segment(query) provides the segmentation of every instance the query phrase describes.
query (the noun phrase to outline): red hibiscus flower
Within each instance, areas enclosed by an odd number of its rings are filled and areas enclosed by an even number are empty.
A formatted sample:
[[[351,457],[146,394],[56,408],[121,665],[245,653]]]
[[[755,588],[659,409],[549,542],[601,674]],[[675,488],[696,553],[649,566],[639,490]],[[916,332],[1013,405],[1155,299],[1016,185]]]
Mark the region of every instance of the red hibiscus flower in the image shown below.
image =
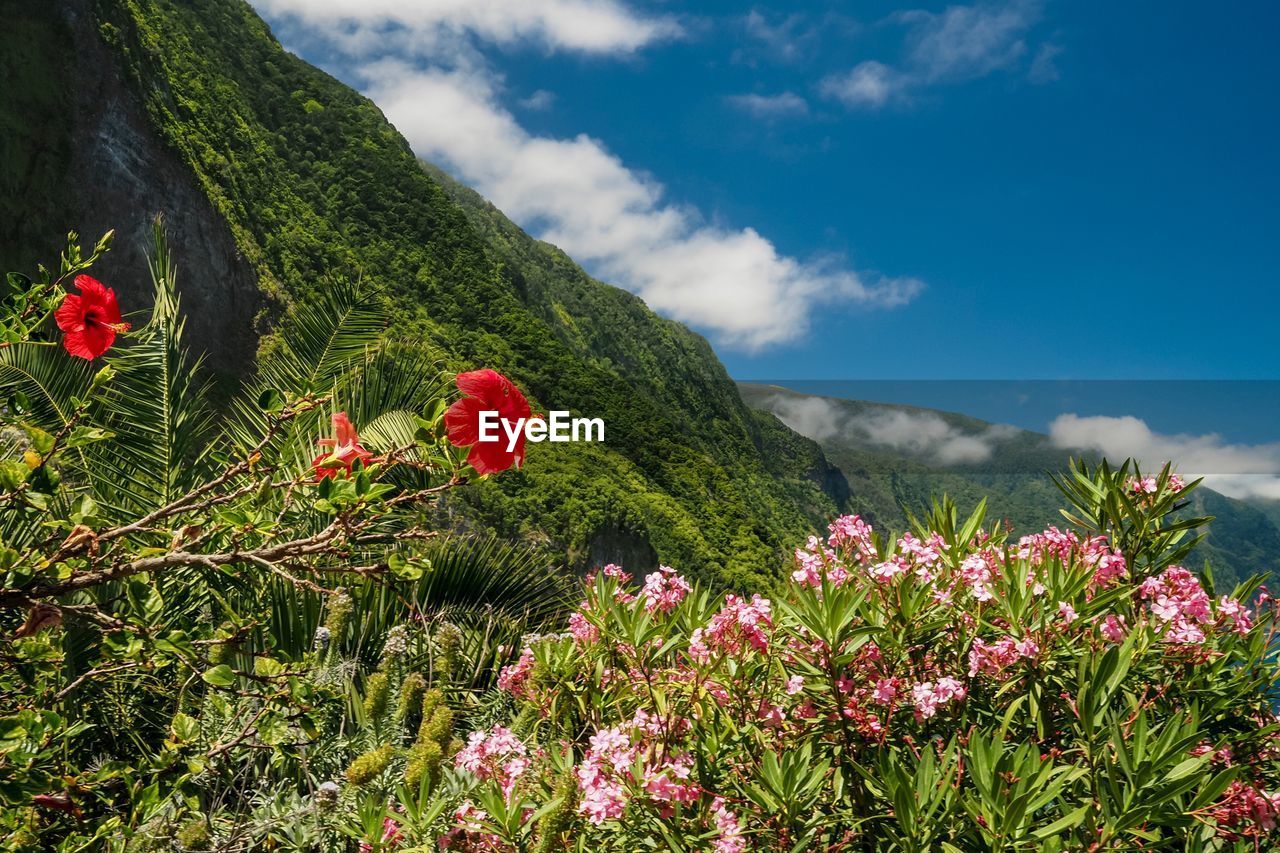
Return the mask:
[[[330,452],[318,454],[312,462],[318,480],[328,477],[336,477],[339,471],[350,472],[356,459],[366,463],[374,455],[360,445],[357,432],[344,411],[332,415],[332,424],[336,437],[319,439],[317,443],[320,447],[330,448]]]
[[[482,441],[480,431],[481,412],[496,412],[500,422],[515,430],[517,421],[531,419],[531,409],[523,394],[509,379],[490,369],[461,373],[457,377],[457,386],[465,396],[450,406],[444,417],[448,438],[453,445],[460,447],[471,447],[466,461],[482,476],[504,471],[511,467],[523,465],[525,450],[525,438],[522,425],[514,446],[508,449],[510,442],[505,430],[500,424],[496,430],[490,430],[491,439]]]
[[[58,326],[65,334],[64,345],[70,355],[90,360],[101,356],[113,343],[118,332],[126,331],[130,325],[123,322],[114,291],[89,275],[78,275],[74,282],[79,294],[68,293],[55,313],[55,319]]]

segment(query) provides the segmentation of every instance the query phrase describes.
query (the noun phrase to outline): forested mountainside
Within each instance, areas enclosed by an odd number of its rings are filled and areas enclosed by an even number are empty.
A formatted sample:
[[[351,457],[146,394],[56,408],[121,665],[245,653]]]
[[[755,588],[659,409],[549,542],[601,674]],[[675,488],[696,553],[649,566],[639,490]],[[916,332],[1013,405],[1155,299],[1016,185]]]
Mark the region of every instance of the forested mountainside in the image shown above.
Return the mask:
[[[290,308],[338,280],[356,280],[382,294],[395,320],[385,333],[427,349],[447,371],[490,366],[513,376],[540,410],[563,409],[605,419],[606,443],[535,445],[525,471],[473,490],[448,508],[450,524],[525,540],[566,558],[574,568],[613,559],[641,569],[662,561],[733,586],[774,576],[785,551],[848,497],[841,478],[813,443],[796,435],[770,415],[750,411],[705,341],[680,325],[656,317],[633,295],[594,281],[556,249],[532,240],[479,198],[416,160],[408,145],[368,99],[284,50],[244,0],[72,0],[60,4],[4,0],[3,71],[6,93],[0,115],[6,135],[0,182],[6,202],[0,227],[5,268],[28,269],[52,256],[63,232],[75,226],[89,239],[111,226],[120,230],[119,248],[102,271],[122,293],[128,310],[146,293],[139,238],[156,212],[167,214],[193,337],[224,376],[246,375],[260,337],[288,321]],[[31,116],[57,116],[57,124],[32,127]]]
[[[948,494],[966,511],[986,497],[991,507],[1020,533],[1032,532],[1061,521],[1062,496],[1048,475],[1064,471],[1073,452],[1055,446],[1045,434],[990,423],[962,414],[901,405],[813,396],[772,385],[739,383],[743,399],[758,410],[781,414],[796,426],[815,435],[822,433],[820,444],[828,459],[844,473],[851,493],[849,508],[881,526],[900,529],[907,523],[907,512],[921,515],[933,495]],[[1255,573],[1273,574],[1280,570],[1275,555],[1280,552],[1280,528],[1264,509],[1202,487],[1192,493],[1187,513],[1216,518],[1191,560],[1197,568],[1207,559],[1225,588]]]

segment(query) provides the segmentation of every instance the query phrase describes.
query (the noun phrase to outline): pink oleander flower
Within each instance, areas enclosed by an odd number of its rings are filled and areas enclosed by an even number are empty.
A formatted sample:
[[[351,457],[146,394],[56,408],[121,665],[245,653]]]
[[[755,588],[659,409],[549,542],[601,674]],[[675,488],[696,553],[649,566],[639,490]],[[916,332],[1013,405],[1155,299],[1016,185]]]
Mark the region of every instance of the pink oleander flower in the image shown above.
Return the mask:
[[[1217,618],[1213,611],[1213,602],[1192,573],[1179,566],[1170,566],[1160,575],[1147,578],[1138,588],[1139,597],[1148,601],[1149,612],[1154,616],[1165,642],[1183,645],[1195,645],[1205,642],[1205,627],[1228,627],[1240,633],[1246,633],[1252,625],[1250,614],[1240,603],[1226,596],[1219,600]]]
[[[624,782],[630,778],[630,769],[637,757],[637,750],[621,727],[600,730],[590,738],[588,752],[575,771],[582,796],[578,810],[590,822],[596,825],[622,817],[629,797]]]
[[[657,571],[647,575],[641,596],[645,599],[645,607],[650,613],[659,612],[666,613],[676,608],[691,590],[691,585],[672,568],[661,565]]]
[[[869,570],[870,575],[876,580],[883,583],[888,583],[897,577],[908,573],[911,567],[907,559],[901,555],[896,555],[888,560],[871,566]]]
[[[1122,643],[1127,635],[1127,628],[1123,617],[1113,614],[1109,614],[1103,621],[1100,631],[1103,637],[1107,640],[1113,643]]]
[[[488,851],[495,853],[506,853],[509,849],[501,839],[484,831],[483,824],[488,818],[488,813],[475,807],[471,800],[466,800],[456,809],[453,816],[453,825],[438,841],[439,848],[443,850]]]
[[[877,557],[872,536],[874,530],[858,516],[840,516],[829,525],[829,533],[828,544],[833,548],[838,548],[846,552],[852,552],[860,563],[866,564],[874,561]]]
[[[739,655],[751,649],[764,653],[768,648],[768,630],[772,625],[771,602],[757,594],[748,601],[728,593],[721,611],[714,616],[706,627],[696,629],[690,636],[689,654],[695,660],[704,664],[716,653]]]
[[[1052,526],[1041,533],[1024,536],[1019,540],[1016,556],[1020,559],[1026,559],[1034,566],[1039,566],[1049,559],[1054,559],[1065,562],[1071,558],[1080,544],[1077,536],[1073,532],[1060,530],[1056,526]]]
[[[600,634],[599,630],[587,617],[580,609],[569,615],[568,630],[579,645],[591,645],[598,641]],[[587,603],[583,601],[582,608],[586,607]]]
[[[804,686],[804,677],[796,675],[788,678],[785,687],[785,691],[787,695],[795,695],[801,692]]]
[[[713,843],[712,848],[716,853],[744,853],[747,849],[747,842],[742,833],[742,827],[736,814],[728,808],[723,798],[716,798],[712,805],[712,812],[719,835]]]
[[[967,694],[966,687],[958,680],[949,676],[940,678],[935,682],[927,681],[914,685],[911,691],[917,717],[921,719],[927,719],[935,716],[940,707],[951,702],[963,700]]]
[[[1127,576],[1127,563],[1123,555],[1118,552],[1102,554],[1097,560],[1093,580],[1096,585],[1105,587]]]
[[[1218,834],[1229,841],[1251,838],[1259,839],[1274,832],[1280,820],[1280,794],[1270,794],[1244,781],[1233,781],[1209,813],[1218,826]]]
[[[701,797],[701,789],[696,785],[688,782],[693,768],[692,759],[687,755],[682,755],[674,760],[651,768],[646,772],[644,788],[652,799],[659,802],[686,804],[695,803]]]
[[[455,756],[455,766],[483,780],[493,779],[498,782],[505,796],[509,799],[517,779],[528,769],[528,750],[524,743],[505,727],[495,725],[489,732],[479,731],[470,734],[467,745]]]
[[[898,695],[898,680],[895,678],[882,678],[877,680],[872,693],[872,699],[876,702],[883,705],[893,705]]]
[[[632,579],[632,575],[623,570],[621,567],[615,564],[606,564],[601,571],[604,576],[615,579],[620,584],[624,584],[629,583]]]
[[[1150,476],[1141,478],[1131,478],[1128,484],[1128,490],[1135,495],[1146,495],[1155,494],[1158,490],[1157,478]]]
[[[1039,654],[1039,646],[1028,637],[1018,641],[1011,637],[1004,637],[993,643],[988,643],[979,638],[974,640],[970,653],[970,677],[983,673],[995,676],[1002,675],[1004,670],[1023,658],[1032,658]]]
[[[1066,602],[1059,602],[1058,607],[1058,614],[1065,624],[1069,625],[1077,619],[1077,613],[1070,603]]]
[[[1228,620],[1233,630],[1239,634],[1247,634],[1253,625],[1251,612],[1247,609],[1237,600],[1223,594],[1219,599],[1217,607],[1219,616]]]
[[[504,690],[518,697],[528,696],[527,685],[535,663],[534,653],[531,648],[525,647],[516,663],[505,667],[501,670],[497,682],[499,689]]]

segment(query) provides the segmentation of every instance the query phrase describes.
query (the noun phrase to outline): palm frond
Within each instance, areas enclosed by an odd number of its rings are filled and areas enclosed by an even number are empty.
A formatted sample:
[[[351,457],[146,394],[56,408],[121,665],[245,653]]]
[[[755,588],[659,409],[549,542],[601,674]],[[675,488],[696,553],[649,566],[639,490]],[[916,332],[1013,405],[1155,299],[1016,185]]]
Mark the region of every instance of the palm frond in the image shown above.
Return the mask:
[[[256,377],[234,402],[227,425],[228,438],[243,449],[257,445],[265,431],[265,419],[257,404],[264,392],[275,392],[287,397],[332,394],[340,397],[350,385],[357,368],[378,345],[387,321],[377,302],[376,295],[352,285],[338,285],[323,292],[316,301],[297,310],[260,357]],[[274,459],[303,466],[313,454],[316,437],[328,433],[327,414],[319,411],[295,418],[277,437],[270,450]]]
[[[161,222],[157,220],[154,231],[153,253],[149,261],[155,295],[152,316],[135,341],[109,360],[120,376],[104,397],[104,423],[117,436],[101,455],[100,464],[112,475],[102,479],[105,485],[114,486],[112,503],[138,509],[167,504],[196,484],[209,468],[205,464],[215,423],[214,411],[209,402],[210,382],[201,375],[201,359],[192,358],[182,343],[185,325],[176,288],[176,271]]]
[[[95,370],[87,361],[69,358],[59,349],[37,343],[20,342],[0,350],[0,393],[7,404],[16,393],[24,396],[27,408],[20,418],[50,433],[57,433],[70,421],[76,408],[75,400],[84,398],[89,389]]]

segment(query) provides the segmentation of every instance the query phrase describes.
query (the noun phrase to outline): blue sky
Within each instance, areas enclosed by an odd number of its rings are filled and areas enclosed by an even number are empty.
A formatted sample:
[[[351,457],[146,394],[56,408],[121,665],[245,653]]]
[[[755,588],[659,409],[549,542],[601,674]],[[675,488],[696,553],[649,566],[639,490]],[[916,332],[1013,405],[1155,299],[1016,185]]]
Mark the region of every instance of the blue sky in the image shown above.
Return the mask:
[[[651,2],[608,0],[253,0],[285,46],[373,97],[417,152],[481,191],[530,233],[558,244],[599,278],[639,293],[654,309],[705,333],[734,377],[761,380],[1081,380],[1070,386],[1043,385],[1038,408],[1022,404],[1023,390],[967,396],[966,384],[884,384],[902,399],[1050,431],[1067,423],[1075,440],[1117,457],[1188,458],[1200,471],[1263,476],[1234,493],[1280,498],[1280,448],[1274,425],[1275,383],[1120,385],[1092,380],[1280,380],[1276,319],[1280,305],[1280,109],[1280,55],[1273,46],[1280,8],[1266,3],[1211,4],[1002,0],[964,4]]]
[[[1274,378],[1280,376],[1273,329],[1280,300],[1280,169],[1277,159],[1280,60],[1271,43],[1280,15],[1272,4],[1073,3],[1014,0],[966,5],[658,3],[530,0],[519,8],[493,0],[392,3],[375,0],[257,0],[287,46],[374,96],[420,151],[492,196],[531,232],[560,242],[596,274],[640,292],[656,308],[707,333],[733,375],[746,378]],[[616,172],[640,183],[650,208],[631,228],[663,230],[670,213],[682,217],[673,254],[611,243],[624,237],[604,232],[637,202],[588,203],[618,190]],[[552,142],[551,161],[573,160],[573,143],[580,141],[617,167],[582,181],[559,175],[525,187],[519,173],[550,171],[531,149]],[[416,127],[451,121],[450,96],[417,84],[421,73],[467,91],[490,113],[446,134]],[[486,138],[517,133],[512,167],[494,174],[457,151],[485,154]],[[577,212],[545,208],[529,196],[583,197]],[[754,275],[780,261],[786,264],[753,290]],[[643,270],[648,256],[675,272]]]

